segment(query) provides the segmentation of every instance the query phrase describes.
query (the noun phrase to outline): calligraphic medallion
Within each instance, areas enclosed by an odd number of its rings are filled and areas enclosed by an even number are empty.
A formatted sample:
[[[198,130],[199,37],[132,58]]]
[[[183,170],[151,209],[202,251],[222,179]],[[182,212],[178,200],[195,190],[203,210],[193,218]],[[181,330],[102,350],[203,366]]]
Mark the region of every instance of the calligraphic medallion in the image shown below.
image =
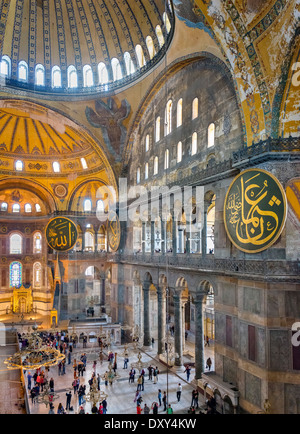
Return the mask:
[[[271,174],[263,170],[255,169],[249,169],[239,174],[234,180],[229,188],[225,199],[224,208],[224,222],[227,233],[232,243],[240,250],[247,253],[257,253],[267,249],[274,244],[282,232],[286,221],[287,213],[287,201],[285,192],[279,181]]]
[[[115,252],[118,250],[120,244],[121,236],[121,229],[119,219],[117,214],[113,211],[111,211],[109,215],[109,217],[107,221],[107,229],[108,243],[110,250],[110,251]]]
[[[76,243],[78,236],[77,228],[74,222],[67,218],[63,217],[56,217],[50,220],[45,230],[47,243],[53,249],[57,251],[67,251],[73,248]]]

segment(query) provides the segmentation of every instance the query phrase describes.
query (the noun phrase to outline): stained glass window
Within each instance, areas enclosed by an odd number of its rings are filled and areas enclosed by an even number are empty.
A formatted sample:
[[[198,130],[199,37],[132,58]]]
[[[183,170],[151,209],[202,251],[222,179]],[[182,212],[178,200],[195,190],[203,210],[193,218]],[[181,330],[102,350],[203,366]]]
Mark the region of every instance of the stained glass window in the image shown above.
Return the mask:
[[[17,262],[12,262],[10,265],[10,287],[14,287],[19,288],[22,284],[22,267],[21,263]]]

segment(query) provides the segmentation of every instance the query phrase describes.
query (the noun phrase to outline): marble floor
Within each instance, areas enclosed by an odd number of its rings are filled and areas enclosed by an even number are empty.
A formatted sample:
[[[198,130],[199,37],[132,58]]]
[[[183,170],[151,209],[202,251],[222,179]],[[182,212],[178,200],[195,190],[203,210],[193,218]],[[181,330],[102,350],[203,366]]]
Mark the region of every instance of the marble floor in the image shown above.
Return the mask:
[[[157,384],[154,384],[152,380],[148,380],[148,372],[145,368],[146,373],[144,387],[144,391],[141,392],[143,400],[141,407],[143,408],[146,403],[150,408],[153,402],[158,402],[157,395],[159,389],[168,393],[168,401],[171,405],[175,414],[187,414],[191,404],[192,392],[196,385],[194,378],[194,369],[193,369],[188,383],[183,368],[174,368],[169,369],[157,360],[157,349],[154,343],[154,347],[146,350],[141,350],[142,360],[147,365],[157,366],[160,372]],[[139,349],[134,349],[132,345],[129,346],[129,358],[128,369],[123,369],[123,356],[124,346],[114,346],[110,349],[117,354],[118,367],[117,371],[118,377],[112,385],[105,386],[104,380],[101,380],[101,390],[107,394],[108,414],[136,414],[136,404],[134,400],[137,388],[137,382],[135,377],[135,383],[129,383],[129,375],[130,365],[138,360]],[[89,389],[88,381],[91,377],[93,370],[93,362],[97,359],[96,374],[103,375],[108,368],[108,362],[106,356],[101,366],[99,360],[99,350],[98,346],[89,344],[87,348],[83,349],[81,343],[78,348],[74,349],[72,356],[72,362],[70,365],[66,364],[66,371],[65,375],[58,375],[58,366],[50,368],[48,378],[54,377],[55,391],[57,398],[54,403],[54,411],[57,412],[57,407],[60,402],[66,408],[66,393],[71,389],[72,393],[71,407],[72,405],[74,410],[66,413],[75,414],[79,411],[78,395],[73,393],[72,383],[74,376],[72,367],[74,357],[78,360],[84,351],[87,355],[87,367],[83,377],[80,377],[80,384],[85,384],[87,393]],[[47,414],[49,411],[49,407],[42,403],[32,403],[29,398],[30,414]],[[184,362],[193,360],[192,354],[193,344],[191,337],[186,343],[186,355]],[[177,401],[176,394],[178,383],[182,384],[182,391],[180,403]],[[205,357],[211,357],[213,361],[213,347],[205,348]],[[91,403],[85,402],[84,407],[86,413],[91,413]],[[203,396],[199,393],[199,406],[205,405]],[[159,414],[164,414],[163,405],[159,409]],[[190,346],[191,351],[187,352]]]

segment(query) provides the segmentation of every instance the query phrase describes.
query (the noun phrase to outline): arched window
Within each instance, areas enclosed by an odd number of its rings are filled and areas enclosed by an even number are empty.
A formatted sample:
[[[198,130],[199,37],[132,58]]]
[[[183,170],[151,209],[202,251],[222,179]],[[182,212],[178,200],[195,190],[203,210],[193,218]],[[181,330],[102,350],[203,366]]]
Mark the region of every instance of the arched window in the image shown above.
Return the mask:
[[[103,199],[102,201],[101,199],[97,201],[96,210],[101,213],[104,213],[105,211],[105,209]]]
[[[26,62],[24,61],[20,61],[18,65],[18,80],[21,81],[27,82],[28,80],[28,66]]]
[[[180,127],[182,124],[182,109],[183,111],[182,104],[183,100],[181,99],[180,99],[177,104],[177,127]]]
[[[140,67],[141,68],[146,65],[146,63],[144,53],[141,46],[139,44],[137,45],[136,45],[135,49],[138,61],[138,63]]]
[[[60,163],[58,162],[53,162],[53,169],[54,173],[60,173]]]
[[[85,234],[85,250],[88,251],[94,251],[95,238],[92,232],[87,231]]]
[[[25,204],[25,213],[31,213],[32,212],[32,208],[30,204],[26,203],[28,204]]]
[[[41,64],[37,64],[35,68],[35,84],[38,86],[44,86],[45,84],[45,69],[43,65]]]
[[[83,169],[87,169],[88,167],[87,163],[85,159],[85,158],[82,157],[81,160],[82,167]]]
[[[38,254],[42,253],[42,234],[40,232],[36,232],[34,235],[33,240],[33,252],[34,254]]]
[[[172,131],[172,107],[173,105],[172,100],[169,100],[166,106],[165,113],[165,135],[167,135],[171,133]]]
[[[39,204],[35,204],[35,209],[37,213],[40,213],[41,211],[41,206]]]
[[[90,65],[85,65],[83,68],[83,81],[84,87],[92,87],[94,84],[93,73],[92,69]]]
[[[5,55],[3,55],[1,59],[0,70],[1,75],[5,76],[5,77],[9,78],[11,74],[11,61],[9,57]]]
[[[33,268],[33,284],[34,288],[40,288],[42,284],[42,267],[41,263],[37,262],[38,263],[34,263]]]
[[[10,254],[22,254],[22,236],[18,234],[12,234],[10,237]]]
[[[17,160],[15,163],[15,170],[18,171],[23,171],[23,162],[21,160]]]
[[[145,152],[148,152],[149,150],[150,142],[150,138],[149,133],[146,137],[145,142]]]
[[[169,33],[171,28],[171,24],[169,20],[169,18],[166,12],[164,12],[163,15],[163,21],[165,25],[167,32],[168,33]]]
[[[101,61],[98,65],[98,68],[99,84],[101,84],[99,85],[108,83],[109,79],[108,78],[108,73],[106,65],[102,62]]]
[[[12,262],[10,265],[10,287],[15,288],[13,287],[18,288],[22,286],[22,266],[20,262]]]
[[[164,43],[164,38],[161,27],[158,24],[156,27],[156,33],[160,47],[162,47],[163,46],[165,42]]]
[[[84,202],[84,212],[91,212],[92,210],[92,201],[90,199],[86,199]]]
[[[215,124],[213,123],[211,123],[208,128],[208,148],[213,147],[215,143]]]
[[[140,182],[140,168],[137,169],[136,178],[136,183],[139,184]]]
[[[192,120],[196,119],[198,116],[198,98],[196,98],[193,100],[192,107]]]
[[[182,142],[179,142],[177,146],[177,163],[180,163],[182,160]]]
[[[152,59],[154,57],[156,53],[153,41],[151,36],[147,36],[146,39],[146,43],[149,53],[150,59]]]
[[[149,165],[147,162],[145,165],[145,180],[147,180],[149,175]]]
[[[191,154],[194,155],[196,154],[198,149],[196,148],[198,147],[197,144],[197,140],[198,136],[196,132],[194,132],[192,136],[192,149]]]
[[[126,68],[127,75],[131,75],[132,74],[135,72],[135,67],[129,52],[125,52],[124,55],[124,60]]]
[[[67,72],[68,82],[68,87],[71,88],[77,88],[78,86],[78,78],[77,71],[74,65],[70,65],[68,68]]]
[[[1,207],[1,211],[3,211],[3,212],[8,210],[8,204],[6,202],[2,202]]]
[[[156,156],[154,160],[154,169],[153,174],[156,175],[158,174],[158,157]]]
[[[12,208],[12,212],[15,213],[19,213],[20,211],[20,204],[13,204]]]
[[[54,66],[52,69],[52,87],[54,88],[58,88],[62,86],[61,73],[61,71],[59,67],[58,66]]]
[[[165,152],[164,167],[165,170],[169,169],[169,152],[168,148]]]
[[[156,141],[157,143],[160,139],[160,117],[157,117],[156,121],[156,125],[155,134]]]
[[[115,81],[119,80],[123,78],[122,72],[119,60],[116,58],[112,58],[111,60],[111,64],[113,73],[113,77],[114,81]]]

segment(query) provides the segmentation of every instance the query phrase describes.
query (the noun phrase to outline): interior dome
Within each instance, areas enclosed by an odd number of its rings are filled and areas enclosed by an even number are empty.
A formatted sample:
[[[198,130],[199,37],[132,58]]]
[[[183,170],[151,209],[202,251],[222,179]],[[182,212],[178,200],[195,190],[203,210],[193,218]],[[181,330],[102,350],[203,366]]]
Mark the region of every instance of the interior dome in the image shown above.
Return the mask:
[[[41,93],[75,94],[106,92],[122,87],[132,82],[151,69],[163,56],[172,38],[174,27],[174,14],[171,0],[141,0],[132,2],[121,0],[60,1],[39,0],[20,2],[3,2],[2,13],[1,48],[1,72],[5,79],[7,87],[19,87]],[[13,28],[9,23],[14,23]]]
[[[104,156],[100,149],[86,132],[72,121],[68,119],[45,107],[28,102],[17,100],[0,100],[0,170],[3,175],[12,173],[18,176],[33,176],[38,177],[42,176],[53,177],[72,177],[76,171],[77,176],[82,175],[86,176],[91,173],[99,173],[107,168],[107,162],[104,161]]]

